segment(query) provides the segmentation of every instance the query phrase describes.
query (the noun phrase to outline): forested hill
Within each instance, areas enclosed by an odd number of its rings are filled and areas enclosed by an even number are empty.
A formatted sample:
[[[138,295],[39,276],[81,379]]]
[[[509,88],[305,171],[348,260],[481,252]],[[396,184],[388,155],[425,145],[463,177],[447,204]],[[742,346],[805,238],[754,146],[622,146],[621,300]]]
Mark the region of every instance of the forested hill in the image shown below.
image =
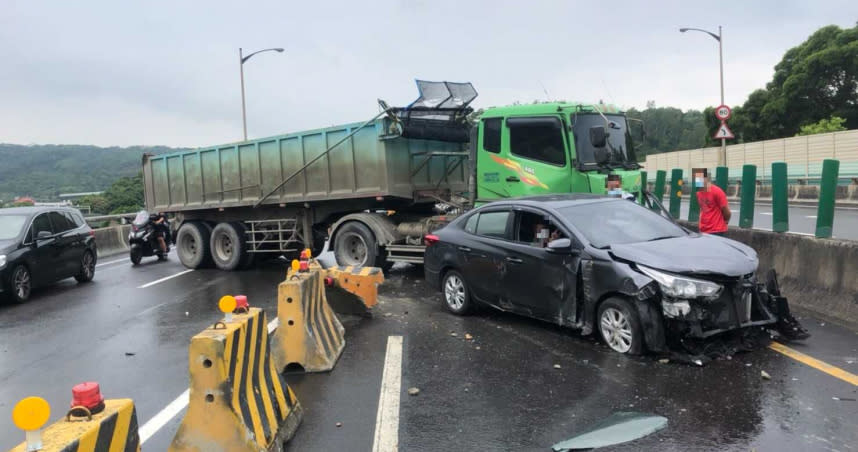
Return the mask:
[[[59,193],[87,192],[105,190],[120,177],[136,175],[141,169],[142,155],[147,152],[155,154],[172,152],[182,150],[162,146],[146,147],[142,146],[126,147],[100,147],[85,145],[20,145],[0,143],[0,199],[7,201],[16,196],[31,196],[38,200],[56,200]]]

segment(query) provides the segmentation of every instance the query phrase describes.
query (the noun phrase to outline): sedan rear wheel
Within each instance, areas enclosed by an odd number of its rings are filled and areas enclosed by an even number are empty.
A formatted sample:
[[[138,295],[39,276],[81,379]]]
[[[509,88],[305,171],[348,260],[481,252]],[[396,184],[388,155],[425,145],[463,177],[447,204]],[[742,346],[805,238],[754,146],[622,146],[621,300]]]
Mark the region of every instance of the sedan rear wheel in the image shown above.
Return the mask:
[[[471,311],[473,303],[470,297],[470,293],[466,284],[462,276],[458,271],[450,270],[445,275],[442,284],[443,294],[446,308],[451,312],[458,315],[464,315]]]
[[[626,354],[640,354],[642,350],[642,333],[640,323],[635,310],[626,300],[618,298],[610,298],[602,303],[599,308],[598,319],[598,327],[602,338],[609,347],[615,351]]]

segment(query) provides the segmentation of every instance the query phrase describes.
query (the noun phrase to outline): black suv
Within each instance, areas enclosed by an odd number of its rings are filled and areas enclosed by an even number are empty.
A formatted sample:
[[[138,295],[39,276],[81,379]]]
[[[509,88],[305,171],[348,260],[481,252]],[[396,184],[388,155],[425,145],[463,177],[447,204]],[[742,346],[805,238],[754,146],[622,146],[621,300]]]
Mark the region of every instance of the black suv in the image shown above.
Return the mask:
[[[59,207],[23,207],[0,209],[0,291],[14,302],[21,303],[28,299],[34,287],[51,283],[73,276],[78,282],[90,282],[94,276],[97,254],[94,231],[86,224],[82,215],[75,209]]]

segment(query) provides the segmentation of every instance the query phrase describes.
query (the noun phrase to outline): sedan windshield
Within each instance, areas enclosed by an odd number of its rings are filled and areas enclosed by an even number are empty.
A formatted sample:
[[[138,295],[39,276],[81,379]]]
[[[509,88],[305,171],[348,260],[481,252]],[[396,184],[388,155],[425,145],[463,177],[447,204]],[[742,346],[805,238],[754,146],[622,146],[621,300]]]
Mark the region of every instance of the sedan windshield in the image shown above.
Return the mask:
[[[573,113],[570,118],[575,141],[576,157],[581,164],[588,165],[596,165],[595,150],[590,141],[589,129],[593,126],[604,126],[608,135],[606,149],[610,152],[609,162],[619,164],[626,162],[636,162],[631,136],[628,130],[626,119],[621,115],[604,115],[608,120],[607,126],[604,118],[596,113],[589,113],[585,114]]]
[[[18,237],[27,219],[27,215],[0,215],[0,240],[8,240]]]
[[[676,224],[652,211],[633,202],[613,200],[577,205],[559,209],[562,215],[584,235],[595,248],[606,248],[616,244],[636,243],[685,236],[686,232]]]

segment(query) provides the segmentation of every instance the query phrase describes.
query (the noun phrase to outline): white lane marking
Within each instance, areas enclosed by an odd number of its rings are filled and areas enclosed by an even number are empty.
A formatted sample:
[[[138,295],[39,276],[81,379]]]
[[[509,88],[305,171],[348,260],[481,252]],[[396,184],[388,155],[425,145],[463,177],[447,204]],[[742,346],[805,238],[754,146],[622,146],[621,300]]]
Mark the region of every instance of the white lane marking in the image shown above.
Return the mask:
[[[130,261],[126,258],[127,259],[122,259],[105,262],[96,264],[96,267],[107,266],[105,265],[110,265],[123,262],[128,262]]]
[[[818,218],[817,217],[816,215],[808,215],[806,216],[805,217],[805,218],[814,219]]]
[[[398,433],[401,386],[401,369],[403,336],[389,336],[387,346],[381,385],[373,446],[372,452],[396,452],[398,448]]]
[[[771,216],[774,214],[770,212],[762,212],[759,214],[764,215]]]
[[[186,390],[170,403],[163,409],[149,420],[139,429],[140,441],[141,445],[154,435],[177,415],[186,408],[189,403],[189,390]],[[269,334],[275,330],[279,325],[279,319],[275,318],[268,323],[268,330]]]
[[[166,281],[183,275],[194,271],[194,269],[189,269],[170,276],[162,278],[140,286],[137,288],[140,289],[147,288]]]
[[[139,430],[140,441],[141,445],[144,443],[185,408],[189,402],[189,389],[186,390],[142,426]]]

